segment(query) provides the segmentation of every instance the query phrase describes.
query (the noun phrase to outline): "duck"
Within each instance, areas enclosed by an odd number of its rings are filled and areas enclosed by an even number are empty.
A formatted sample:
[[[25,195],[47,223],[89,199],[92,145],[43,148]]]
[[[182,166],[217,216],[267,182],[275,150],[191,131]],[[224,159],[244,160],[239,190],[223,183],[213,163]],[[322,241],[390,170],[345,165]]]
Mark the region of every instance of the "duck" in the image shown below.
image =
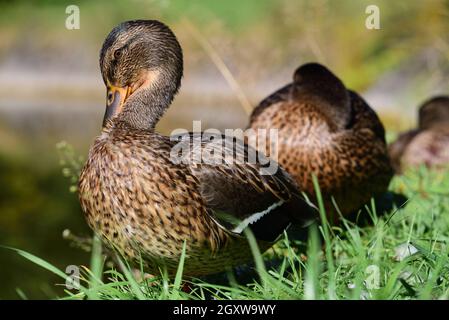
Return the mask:
[[[147,273],[158,274],[162,269],[169,275],[174,275],[183,257],[183,276],[194,277],[217,273],[254,260],[247,234],[252,234],[262,252],[270,248],[289,226],[305,227],[316,219],[316,210],[302,197],[295,182],[284,169],[236,137],[204,132],[184,132],[170,136],[162,135],[154,128],[172,102],[180,87],[183,74],[183,58],[182,49],[175,35],[168,26],[158,20],[133,20],[124,22],[113,28],[106,38],[100,52],[100,70],[107,90],[106,107],[100,135],[95,139],[79,178],[78,186],[79,200],[88,224],[106,245],[116,250],[132,263],[143,263]]]
[[[407,168],[417,167],[423,165],[429,168],[440,169],[449,166],[449,96],[445,95],[439,95],[430,98],[423,102],[418,109],[418,122],[417,127],[400,134],[396,140],[389,145],[389,151],[393,166],[395,170],[398,174],[402,174]]]
[[[329,222],[336,223],[343,217],[347,217],[359,212],[370,199],[386,192],[393,174],[392,168],[387,150],[384,127],[376,113],[359,94],[346,88],[341,80],[322,64],[312,62],[298,66],[293,75],[293,81],[262,100],[252,111],[247,129],[249,138],[248,143],[260,151],[276,160],[294,179],[302,192],[317,201],[313,179],[315,175],[322,196],[324,207]],[[269,137],[267,133],[271,129],[277,130],[274,140]]]

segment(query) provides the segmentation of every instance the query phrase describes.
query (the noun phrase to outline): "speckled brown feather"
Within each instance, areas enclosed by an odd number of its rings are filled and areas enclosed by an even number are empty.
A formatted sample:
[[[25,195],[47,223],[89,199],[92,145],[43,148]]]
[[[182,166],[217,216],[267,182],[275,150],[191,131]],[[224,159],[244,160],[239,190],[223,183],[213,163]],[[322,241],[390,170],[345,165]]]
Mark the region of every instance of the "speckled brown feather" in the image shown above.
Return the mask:
[[[170,151],[171,143],[157,134],[150,134],[115,130],[102,134],[96,141],[90,152],[88,161],[81,174],[79,187],[81,204],[89,225],[108,242],[114,245],[123,253],[132,258],[138,258],[141,254],[151,272],[156,272],[165,265],[171,271],[175,270],[180,258],[183,242],[188,239],[186,269],[186,274],[202,274],[222,268],[224,255],[229,262],[233,262],[229,251],[216,255],[218,249],[226,247],[231,251],[243,244],[238,241],[230,242],[230,236],[215,224],[209,216],[199,193],[198,180],[185,166],[171,164],[167,157]],[[247,256],[243,252],[241,258]]]
[[[316,104],[325,100],[320,100],[320,86],[315,84],[313,95],[308,93],[307,88],[300,86],[299,90],[306,93],[296,94],[297,83],[293,82],[273,94],[259,104],[255,109],[250,119],[249,129],[267,129],[274,128],[278,129],[278,161],[294,178],[301,189],[311,195],[315,195],[312,179],[312,174],[316,175],[324,197],[326,210],[330,216],[336,216],[331,196],[335,198],[341,212],[346,215],[358,209],[372,197],[386,191],[392,175],[392,170],[386,148],[384,128],[376,114],[359,95],[351,91],[347,91],[350,109],[347,121],[334,122],[334,118],[345,111],[335,109],[332,114],[327,112],[328,105],[320,106]],[[308,97],[313,96],[314,100]]]
[[[120,128],[106,129],[95,142],[90,152],[88,161],[82,172],[79,185],[80,201],[90,226],[100,234],[105,241],[114,245],[125,254],[132,258],[138,258],[140,253],[148,264],[149,270],[156,272],[159,267],[166,266],[169,272],[173,273],[176,269],[181,253],[183,241],[187,241],[187,256],[184,269],[186,275],[201,275],[221,271],[228,267],[237,265],[250,261],[252,257],[246,238],[231,233],[215,221],[213,210],[217,208],[208,200],[202,190],[214,182],[206,172],[210,172],[217,177],[222,177],[220,183],[226,183],[226,189],[232,190],[241,185],[247,192],[236,193],[254,206],[245,207],[251,210],[255,207],[259,210],[265,205],[264,200],[292,201],[294,187],[281,170],[275,175],[260,176],[259,165],[238,164],[222,165],[209,165],[193,163],[173,163],[169,156],[174,144],[169,138],[150,131],[137,131]],[[238,207],[240,199],[226,199],[231,206]],[[260,241],[261,250],[267,249],[272,244],[266,241]],[[254,192],[253,200],[247,197]],[[284,217],[279,213],[277,220]],[[260,193],[255,192],[256,185]]]

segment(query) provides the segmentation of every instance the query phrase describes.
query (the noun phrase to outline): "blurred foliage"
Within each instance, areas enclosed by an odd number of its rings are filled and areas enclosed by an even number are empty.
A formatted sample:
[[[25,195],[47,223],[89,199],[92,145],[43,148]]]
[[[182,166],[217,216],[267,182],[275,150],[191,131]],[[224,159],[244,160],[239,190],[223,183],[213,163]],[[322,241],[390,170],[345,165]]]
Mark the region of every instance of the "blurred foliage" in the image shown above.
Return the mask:
[[[22,40],[37,40],[35,46],[41,49],[49,48],[54,49],[59,43],[76,45],[83,43],[96,52],[107,32],[116,24],[127,19],[147,18],[160,19],[171,25],[188,50],[201,50],[182,25],[183,19],[188,19],[197,25],[227,59],[231,66],[234,60],[239,62],[233,71],[245,78],[245,74],[265,77],[281,66],[291,68],[306,61],[317,60],[327,64],[343,77],[348,85],[356,89],[365,89],[382,73],[393,68],[406,58],[426,48],[436,48],[449,61],[449,0],[440,0],[396,2],[385,0],[338,1],[324,0],[311,1],[269,0],[239,0],[217,1],[185,0],[77,1],[53,1],[49,0],[27,1],[15,0],[0,3],[0,38],[0,52]],[[64,28],[65,6],[76,3],[80,7],[81,29],[71,33]],[[379,5],[381,17],[381,30],[369,30],[365,28],[366,6]],[[196,59],[198,64],[204,63],[201,59]]]
[[[83,264],[88,259],[86,253],[72,247],[62,237],[63,230],[69,227],[77,234],[90,235],[79,206],[76,194],[69,192],[69,184],[62,174],[56,158],[56,151],[50,152],[41,149],[40,153],[35,153],[32,146],[16,137],[17,148],[23,151],[19,153],[13,153],[0,150],[0,224],[2,232],[0,234],[0,244],[21,248],[27,248],[31,251],[58,261],[58,265],[63,269],[70,264]],[[31,265],[15,257],[8,250],[0,249],[0,265],[2,289],[0,291],[0,299],[18,297],[15,291],[17,284],[24,291],[29,298],[52,297],[57,293],[54,286],[58,279],[38,270],[29,269]]]
[[[64,141],[60,141],[56,146],[59,154],[60,164],[62,168],[62,173],[65,177],[69,179],[70,183],[70,192],[77,192],[77,186],[80,172],[84,164],[84,157],[75,154],[74,147]]]

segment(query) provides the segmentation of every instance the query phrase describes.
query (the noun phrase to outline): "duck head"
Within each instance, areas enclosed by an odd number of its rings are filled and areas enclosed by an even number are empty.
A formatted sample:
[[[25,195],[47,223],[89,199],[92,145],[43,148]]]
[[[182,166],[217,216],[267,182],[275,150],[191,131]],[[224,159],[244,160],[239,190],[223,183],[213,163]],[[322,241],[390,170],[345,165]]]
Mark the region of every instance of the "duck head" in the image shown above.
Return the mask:
[[[182,50],[173,32],[164,24],[155,20],[135,20],[121,23],[112,30],[106,38],[100,52],[100,67],[103,79],[107,89],[106,111],[104,117],[103,124],[104,128],[114,123],[121,123],[128,127],[139,129],[153,129],[158,121],[172,101],[180,86],[183,70]]]
[[[423,103],[419,109],[419,120],[418,127],[422,130],[426,130],[436,126],[449,126],[449,96],[437,96],[430,99]]]
[[[293,76],[295,95],[303,102],[314,106],[319,109],[331,127],[337,127],[334,129],[344,129],[350,121],[351,113],[350,97],[348,91],[340,79],[334,75],[331,71],[324,66],[318,63],[307,63],[297,68]]]

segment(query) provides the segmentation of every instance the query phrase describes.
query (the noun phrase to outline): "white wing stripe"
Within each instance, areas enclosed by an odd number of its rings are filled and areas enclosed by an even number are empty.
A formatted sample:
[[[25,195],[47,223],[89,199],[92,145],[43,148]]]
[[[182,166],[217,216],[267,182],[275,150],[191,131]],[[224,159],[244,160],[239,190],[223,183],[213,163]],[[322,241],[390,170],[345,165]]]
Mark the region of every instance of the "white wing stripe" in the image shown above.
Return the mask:
[[[274,209],[282,205],[285,201],[281,200],[280,201],[273,204],[263,211],[254,213],[240,222],[238,226],[231,230],[232,232],[237,233],[241,233],[248,225],[252,224],[257,221],[265,215],[272,211]]]

